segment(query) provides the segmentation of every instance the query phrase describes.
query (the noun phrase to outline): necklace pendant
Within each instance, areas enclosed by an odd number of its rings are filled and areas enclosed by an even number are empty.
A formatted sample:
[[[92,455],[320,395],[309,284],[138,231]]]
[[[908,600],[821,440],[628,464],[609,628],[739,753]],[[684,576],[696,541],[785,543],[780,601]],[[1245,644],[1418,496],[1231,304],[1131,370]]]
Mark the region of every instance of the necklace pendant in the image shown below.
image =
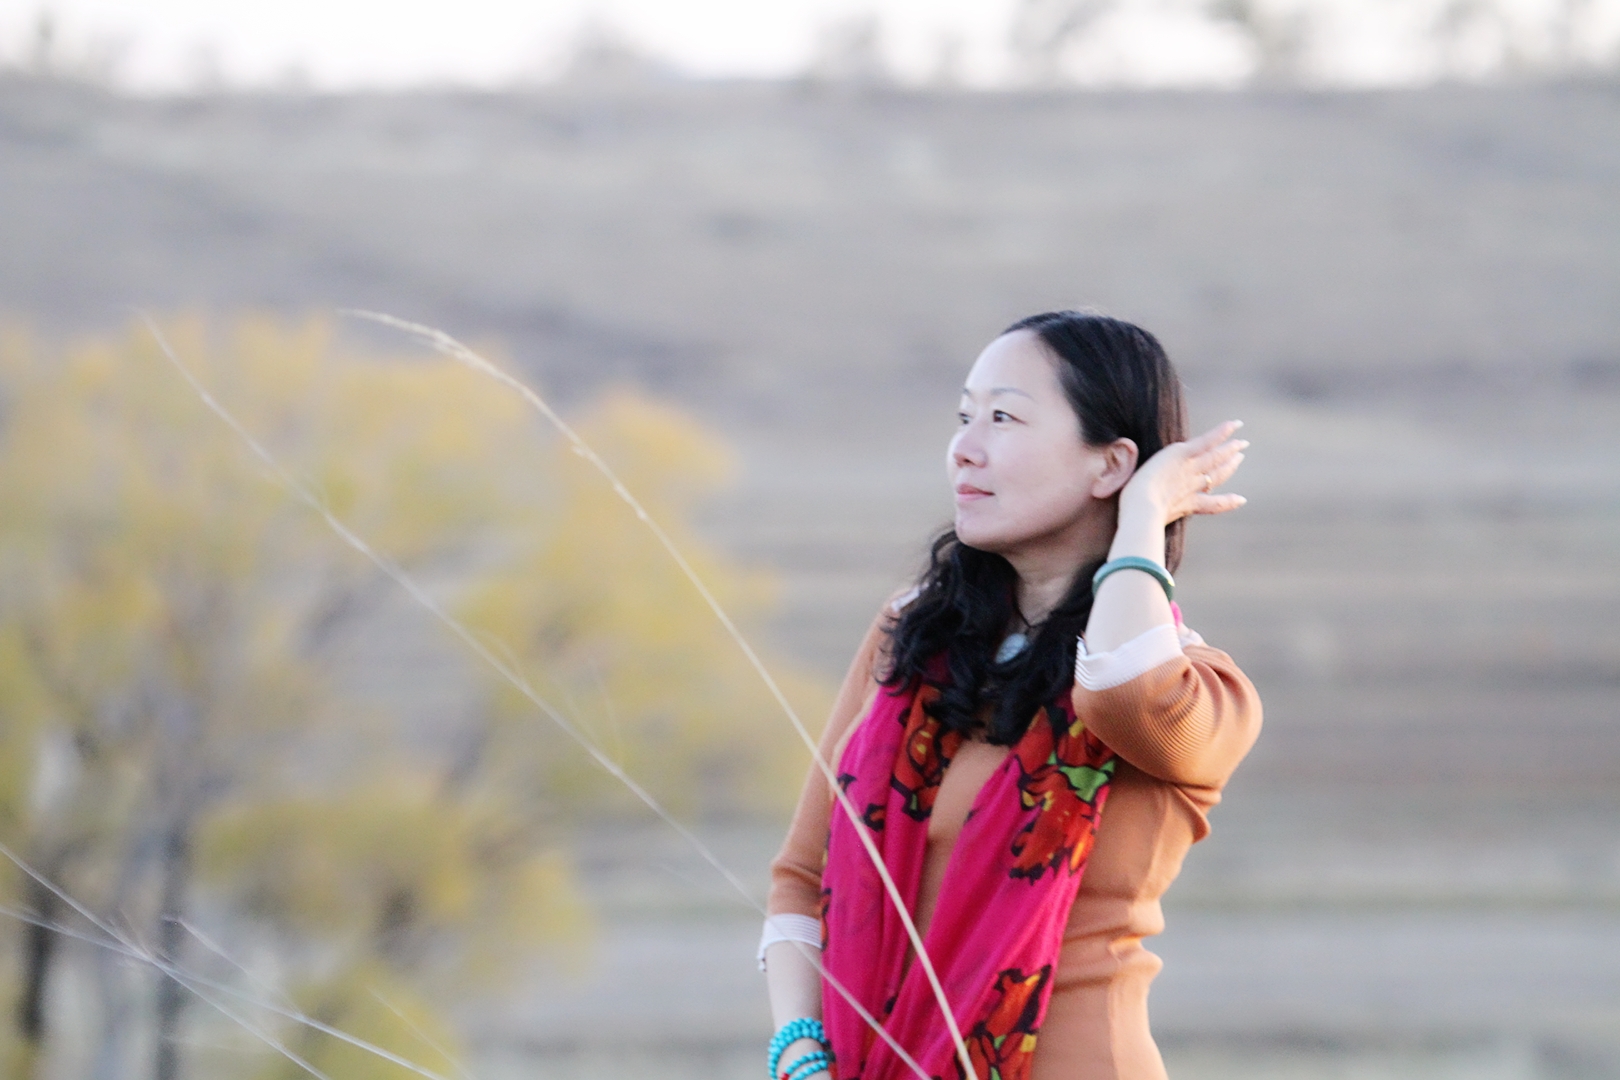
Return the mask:
[[[1015,632],[1008,635],[1002,642],[995,655],[995,662],[999,664],[1006,664],[1022,653],[1028,644],[1028,638],[1024,633]]]

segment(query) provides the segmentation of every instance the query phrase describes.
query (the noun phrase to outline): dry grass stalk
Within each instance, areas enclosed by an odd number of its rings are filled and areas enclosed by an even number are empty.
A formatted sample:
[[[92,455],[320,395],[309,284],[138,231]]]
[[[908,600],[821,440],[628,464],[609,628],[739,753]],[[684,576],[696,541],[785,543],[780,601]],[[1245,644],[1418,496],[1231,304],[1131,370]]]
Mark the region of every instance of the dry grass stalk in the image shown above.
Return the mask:
[[[150,951],[97,916],[91,910],[0,843],[0,855],[71,908],[105,936],[100,938],[8,907],[0,907],[0,913],[13,918],[120,955],[152,967],[319,1080],[332,1080],[255,1023],[222,1002],[215,994],[221,994],[339,1040],[430,1080],[450,1080],[397,1054],[324,1023],[293,1008],[281,1006],[184,969]]]
[[[410,574],[347,527],[311,487],[296,477],[218,401],[178,357],[154,320],[143,313],[142,318],[164,355],[209,410],[237,434],[282,487],[320,516],[338,537],[373,564],[587,752],[589,756],[682,837],[760,915],[768,914],[742,881],[709,848],[559,710],[539,694],[515,666],[441,606]],[[970,1080],[977,1079],[947,998],[900,895],[854,808],[835,781],[837,777],[772,676],[726,612],[670,538],[595,451],[534,391],[441,331],[376,313],[350,312],[421,336],[447,355],[519,392],[568,439],[573,450],[597,468],[676,562],[763,680],[829,781],[842,807],[857,825],[862,841],[903,921],[942,1010]],[[826,972],[816,955],[795,943],[841,996],[922,1080],[931,1078],[844,986]],[[309,1020],[310,1026],[395,1061],[394,1056]],[[396,1062],[437,1080],[446,1079],[400,1061]],[[152,958],[167,973],[165,962]]]
[[[663,528],[650,515],[611,468],[537,392],[442,330],[372,311],[345,308],[344,313],[408,332],[442,353],[516,391],[566,438],[574,451],[595,467],[670,555],[756,671],[811,754],[818,769],[823,773],[840,807],[851,822],[898,915],[942,1013],[968,1080],[978,1079],[954,1013],[916,926],[861,816],[838,781],[834,767],[821,756],[816,739],[809,732],[754,649]],[[925,1080],[928,1076],[912,1058],[891,1042],[906,1062]],[[879,1034],[889,1041],[886,1033],[870,1019]]]

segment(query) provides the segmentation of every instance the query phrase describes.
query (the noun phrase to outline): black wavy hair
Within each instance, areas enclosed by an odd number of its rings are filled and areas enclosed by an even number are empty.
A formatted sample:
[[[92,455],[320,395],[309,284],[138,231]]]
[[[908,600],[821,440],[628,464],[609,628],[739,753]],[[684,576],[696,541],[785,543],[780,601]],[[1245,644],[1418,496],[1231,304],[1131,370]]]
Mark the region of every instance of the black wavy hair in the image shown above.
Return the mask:
[[[1017,742],[1040,709],[1070,691],[1078,637],[1085,628],[1092,605],[1091,578],[1102,560],[1081,567],[1063,601],[1033,631],[1025,650],[1004,664],[996,662],[995,653],[1017,617],[1016,573],[1004,556],[972,548],[948,529],[933,541],[928,565],[917,583],[917,593],[891,628],[891,666],[883,681],[890,687],[931,683],[941,692],[928,709],[946,728],[1004,746]],[[1139,447],[1139,463],[1186,435],[1186,413],[1181,382],[1157,338],[1133,324],[1101,315],[1062,310],[1026,317],[1002,332],[1029,331],[1037,335],[1051,355],[1086,444],[1099,447],[1124,437]],[[1183,521],[1167,528],[1165,564],[1173,573],[1181,563]],[[936,664],[945,657],[943,676]]]

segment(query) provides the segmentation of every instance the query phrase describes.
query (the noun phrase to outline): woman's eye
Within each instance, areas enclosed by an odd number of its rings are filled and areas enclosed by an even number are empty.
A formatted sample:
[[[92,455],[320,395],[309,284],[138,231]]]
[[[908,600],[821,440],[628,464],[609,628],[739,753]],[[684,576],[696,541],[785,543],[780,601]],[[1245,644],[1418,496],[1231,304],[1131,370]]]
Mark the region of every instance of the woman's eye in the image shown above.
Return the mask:
[[[964,425],[968,424],[970,419],[968,415],[964,412],[958,412],[957,417],[960,425]]]
[[[1013,419],[1010,414],[1001,410],[994,410],[992,414],[993,421],[999,422],[1005,420]]]

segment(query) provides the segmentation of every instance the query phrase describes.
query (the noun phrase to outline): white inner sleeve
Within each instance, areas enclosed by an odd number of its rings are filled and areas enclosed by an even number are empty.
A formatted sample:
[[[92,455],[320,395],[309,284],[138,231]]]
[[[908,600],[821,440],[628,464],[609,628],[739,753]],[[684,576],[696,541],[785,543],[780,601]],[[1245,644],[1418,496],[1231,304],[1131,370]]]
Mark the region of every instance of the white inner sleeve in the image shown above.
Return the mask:
[[[1100,691],[1121,685],[1182,654],[1184,644],[1202,644],[1202,639],[1195,633],[1172,624],[1162,624],[1151,629],[1110,651],[1098,653],[1088,653],[1083,636],[1078,642],[1075,668],[1075,681],[1087,690]]]
[[[759,968],[762,972],[766,969],[765,957],[766,951],[770,946],[784,941],[801,943],[820,948],[822,944],[822,929],[820,919],[796,914],[779,914],[766,917],[757,956]]]

